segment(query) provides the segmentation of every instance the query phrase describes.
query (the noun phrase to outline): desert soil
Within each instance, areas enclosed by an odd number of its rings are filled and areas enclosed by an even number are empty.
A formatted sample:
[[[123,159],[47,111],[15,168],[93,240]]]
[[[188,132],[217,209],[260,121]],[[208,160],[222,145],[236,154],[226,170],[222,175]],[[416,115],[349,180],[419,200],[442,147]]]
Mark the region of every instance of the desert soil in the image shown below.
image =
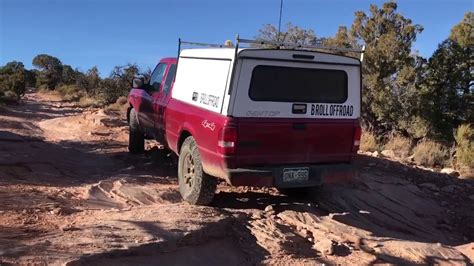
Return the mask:
[[[142,155],[131,155],[127,153],[128,130],[124,114],[117,111],[79,108],[54,96],[30,92],[21,104],[0,108],[0,264],[135,265],[242,265],[262,264],[295,265],[334,264],[353,265],[385,263],[404,264],[429,264],[434,263],[464,265],[471,264],[474,259],[474,186],[473,180],[465,180],[417,168],[398,162],[360,154],[355,163],[360,175],[353,180],[328,184],[317,193],[296,197],[286,197],[273,189],[244,187],[234,188],[221,182],[211,207],[192,206],[182,201],[177,188],[177,172],[174,157],[167,154],[155,143],[147,141],[147,152]]]

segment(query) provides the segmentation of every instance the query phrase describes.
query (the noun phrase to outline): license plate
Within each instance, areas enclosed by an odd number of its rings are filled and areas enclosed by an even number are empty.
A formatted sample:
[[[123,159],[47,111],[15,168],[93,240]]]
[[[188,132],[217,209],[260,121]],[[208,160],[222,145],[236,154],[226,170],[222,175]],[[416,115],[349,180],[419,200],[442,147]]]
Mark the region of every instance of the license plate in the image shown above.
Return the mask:
[[[283,182],[303,182],[308,181],[309,177],[309,169],[310,168],[307,167],[303,168],[287,168],[283,169]]]

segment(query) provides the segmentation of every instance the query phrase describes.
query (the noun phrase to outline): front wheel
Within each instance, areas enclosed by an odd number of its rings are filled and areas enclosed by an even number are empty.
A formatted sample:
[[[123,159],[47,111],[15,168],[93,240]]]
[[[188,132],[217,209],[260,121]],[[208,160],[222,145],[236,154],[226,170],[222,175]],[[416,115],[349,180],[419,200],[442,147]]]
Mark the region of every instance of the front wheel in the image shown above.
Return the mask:
[[[195,141],[193,137],[188,137],[183,144],[179,155],[178,168],[178,178],[180,193],[183,199],[188,202],[195,205],[206,205],[210,204],[214,196],[217,184],[217,179],[203,172],[201,158]]]
[[[129,119],[129,142],[128,149],[130,153],[135,154],[141,153],[144,152],[145,139],[143,134],[140,129],[135,110],[133,108],[130,110]]]

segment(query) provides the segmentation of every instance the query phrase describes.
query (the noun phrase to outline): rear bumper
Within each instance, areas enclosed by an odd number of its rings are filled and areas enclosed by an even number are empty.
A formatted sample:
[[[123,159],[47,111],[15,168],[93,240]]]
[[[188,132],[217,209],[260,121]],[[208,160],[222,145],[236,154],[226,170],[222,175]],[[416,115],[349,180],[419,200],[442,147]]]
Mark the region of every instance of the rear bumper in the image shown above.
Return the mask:
[[[274,187],[283,188],[302,187],[319,186],[325,183],[348,182],[354,178],[357,174],[356,168],[349,164],[331,164],[329,165],[301,165],[281,166],[263,167],[249,168],[229,169],[227,172],[227,180],[234,186]],[[307,181],[297,182],[283,182],[283,170],[286,168],[294,168],[296,167],[305,167],[309,168],[309,176]]]

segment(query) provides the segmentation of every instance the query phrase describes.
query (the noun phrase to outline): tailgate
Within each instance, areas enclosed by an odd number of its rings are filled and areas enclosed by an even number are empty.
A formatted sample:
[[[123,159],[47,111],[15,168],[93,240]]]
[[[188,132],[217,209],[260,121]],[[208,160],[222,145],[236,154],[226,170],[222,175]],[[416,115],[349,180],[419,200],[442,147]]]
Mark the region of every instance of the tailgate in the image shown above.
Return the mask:
[[[243,119],[239,121],[238,133],[237,160],[238,167],[257,165],[288,164],[345,162],[350,161],[353,144],[353,137],[355,126],[354,120],[320,120],[318,121],[305,119],[301,120],[289,119],[276,119],[273,121],[258,119]]]

